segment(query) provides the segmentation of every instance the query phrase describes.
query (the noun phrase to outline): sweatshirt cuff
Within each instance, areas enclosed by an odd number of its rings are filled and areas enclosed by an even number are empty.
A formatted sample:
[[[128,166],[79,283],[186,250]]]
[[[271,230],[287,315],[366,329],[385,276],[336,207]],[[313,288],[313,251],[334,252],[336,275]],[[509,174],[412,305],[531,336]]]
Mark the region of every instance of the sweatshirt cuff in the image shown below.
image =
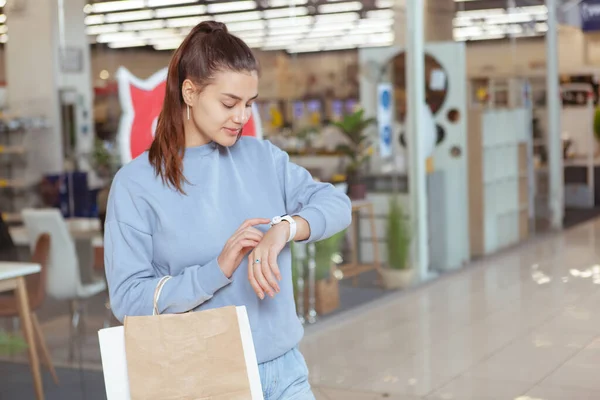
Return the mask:
[[[206,293],[211,296],[220,289],[233,282],[228,278],[227,278],[221,269],[218,263],[217,258],[216,258],[210,262],[203,267],[202,268],[202,279],[200,284]]]
[[[315,208],[311,207],[302,210],[296,214],[304,219],[308,222],[310,229],[310,234],[309,238],[303,241],[298,241],[298,243],[305,243],[319,241],[323,236],[325,232],[326,226],[326,220],[324,214],[319,210]]]

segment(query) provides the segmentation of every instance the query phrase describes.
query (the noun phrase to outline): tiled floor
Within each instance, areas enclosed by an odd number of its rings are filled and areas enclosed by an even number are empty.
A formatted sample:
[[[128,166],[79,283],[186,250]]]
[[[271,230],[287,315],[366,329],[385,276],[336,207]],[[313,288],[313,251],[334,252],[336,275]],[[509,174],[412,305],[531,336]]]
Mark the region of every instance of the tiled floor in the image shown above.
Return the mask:
[[[369,400],[381,398],[411,400],[419,399],[496,400],[535,400],[600,399],[600,258],[595,250],[600,248],[600,220],[543,240],[538,240],[491,258],[411,292],[398,295],[366,307],[362,312],[343,316],[309,329],[302,347],[321,399],[332,400],[352,399]]]
[[[575,400],[600,399],[600,259],[595,248],[600,248],[600,219],[557,235],[534,241],[480,262],[459,272],[450,274],[414,290],[387,296],[352,312],[338,315],[307,328],[302,347],[310,369],[317,400]],[[68,321],[63,317],[47,319],[43,324],[56,362],[66,365],[65,334]],[[101,314],[90,318],[89,333],[84,350],[86,369],[97,369],[100,362],[95,331],[101,324]]]

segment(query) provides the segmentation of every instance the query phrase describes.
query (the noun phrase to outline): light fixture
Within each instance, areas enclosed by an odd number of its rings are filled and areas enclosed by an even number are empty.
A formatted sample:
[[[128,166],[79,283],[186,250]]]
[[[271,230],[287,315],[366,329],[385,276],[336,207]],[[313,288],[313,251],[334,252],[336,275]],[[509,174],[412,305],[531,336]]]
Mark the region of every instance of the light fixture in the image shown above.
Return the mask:
[[[4,34],[8,32],[8,27],[5,25],[0,25],[0,34]]]
[[[265,18],[270,19],[303,16],[308,15],[308,9],[305,7],[291,7],[287,8],[283,8],[264,10],[263,12]]]
[[[324,4],[319,6],[318,9],[320,13],[340,13],[354,11],[358,11],[362,9],[362,3],[358,1],[354,1],[352,2],[342,3],[338,3]]]
[[[112,42],[107,45],[111,48],[126,48],[137,47],[146,46],[147,42],[143,40],[134,40],[132,41]]]
[[[105,69],[104,68],[99,74],[100,79],[105,80],[109,79],[110,75],[110,73]]]
[[[86,34],[91,35],[96,35],[105,33],[109,33],[118,32],[119,30],[119,24],[106,24],[104,25],[94,25],[86,27]]]
[[[359,14],[353,12],[349,13],[342,13],[334,14],[316,15],[316,23],[321,24],[351,22],[355,21],[359,19]]]
[[[308,0],[269,0],[269,6],[272,7],[290,7],[296,5],[303,5],[307,4]]]
[[[133,11],[117,13],[113,13],[105,14],[104,18],[106,23],[118,22],[122,22],[140,20],[152,19],[154,15],[152,10],[142,10],[140,11]],[[89,16],[85,18],[92,17]]]
[[[394,0],[376,0],[375,2],[375,6],[378,8],[392,8],[394,4]]]
[[[233,32],[248,31],[252,30],[263,29],[265,25],[262,20],[256,20],[254,21],[235,22],[227,24],[227,27],[229,31]]]
[[[309,25],[313,23],[314,19],[312,16],[302,16],[304,17],[285,18],[281,18],[268,20],[267,24],[268,24],[269,28],[283,27],[296,26],[305,25]]]
[[[249,12],[245,12],[226,14],[222,14],[214,15],[214,18],[218,21],[225,23],[234,22],[246,21],[259,20],[261,17],[261,13],[257,11],[253,11]]]
[[[222,13],[238,11],[254,10],[256,7],[256,2],[252,0],[243,0],[239,1],[233,1],[221,3],[212,3],[208,5],[208,13],[214,14],[218,13]]]
[[[166,19],[166,26],[171,28],[180,27],[192,27],[204,21],[208,20],[208,16],[198,16],[196,17],[189,17],[170,19]]]
[[[367,11],[366,16],[367,18],[372,19],[394,19],[395,14],[393,10],[387,9],[383,9],[381,10],[377,10]]]
[[[8,36],[7,34],[3,34],[1,35],[0,36],[0,43],[7,43],[8,41]]]
[[[105,21],[104,15],[89,15],[84,18],[84,23],[87,25],[92,25],[103,24]]]
[[[206,6],[202,5],[195,5],[191,6],[176,7],[166,8],[161,8],[156,10],[155,14],[157,18],[168,18],[182,16],[186,16],[201,15],[206,12]]]
[[[104,13],[111,12],[128,10],[141,9],[145,7],[145,0],[119,0],[120,1],[97,2],[99,3],[89,4],[92,7],[87,9],[92,13]]]
[[[237,36],[243,40],[259,37],[263,37],[265,35],[265,31],[263,30],[257,30],[253,31],[246,31],[238,33],[234,33],[235,36]]]
[[[165,27],[165,20],[150,20],[146,21],[142,21],[123,23],[120,28],[124,31],[134,31],[143,30],[160,29]]]
[[[116,32],[114,33],[109,33],[101,34],[96,37],[96,41],[99,43],[107,43],[121,41],[133,41],[137,39],[135,32]]]
[[[155,7],[170,6],[184,4],[196,3],[198,1],[196,0],[147,0],[147,6],[150,7]]]
[[[268,33],[272,36],[278,37],[282,35],[303,34],[307,33],[309,30],[309,26],[290,26],[286,27],[283,27],[271,28]]]
[[[178,38],[163,39],[151,40],[150,43],[156,50],[172,50],[178,48],[181,44],[183,40],[183,36]]]
[[[169,38],[180,36],[179,32],[173,29],[159,29],[155,30],[147,30],[138,32],[138,37],[141,38],[146,39]]]

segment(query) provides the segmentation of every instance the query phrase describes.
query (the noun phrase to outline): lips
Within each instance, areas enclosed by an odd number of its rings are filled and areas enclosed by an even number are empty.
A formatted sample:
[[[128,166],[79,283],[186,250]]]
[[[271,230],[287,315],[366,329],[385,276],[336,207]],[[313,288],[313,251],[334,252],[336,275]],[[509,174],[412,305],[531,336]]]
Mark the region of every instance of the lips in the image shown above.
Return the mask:
[[[240,131],[240,129],[239,128],[235,129],[229,128],[224,128],[224,129],[228,134],[233,135],[238,135]]]

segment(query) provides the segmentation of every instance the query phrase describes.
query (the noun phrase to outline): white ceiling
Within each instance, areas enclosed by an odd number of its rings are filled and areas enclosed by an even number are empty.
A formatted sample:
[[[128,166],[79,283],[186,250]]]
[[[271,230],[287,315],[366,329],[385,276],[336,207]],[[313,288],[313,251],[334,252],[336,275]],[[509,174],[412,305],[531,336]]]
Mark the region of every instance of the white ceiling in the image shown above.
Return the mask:
[[[226,23],[229,30],[247,42],[249,46],[266,50],[286,50],[290,52],[301,52],[377,46],[387,46],[393,44],[393,0],[346,1],[342,0],[321,1],[317,3],[307,0],[256,0],[219,1],[176,0],[121,0],[91,4],[85,6],[87,31],[92,42],[105,44],[112,48],[151,46],[158,51],[176,48],[193,26],[202,21],[212,19]]]

